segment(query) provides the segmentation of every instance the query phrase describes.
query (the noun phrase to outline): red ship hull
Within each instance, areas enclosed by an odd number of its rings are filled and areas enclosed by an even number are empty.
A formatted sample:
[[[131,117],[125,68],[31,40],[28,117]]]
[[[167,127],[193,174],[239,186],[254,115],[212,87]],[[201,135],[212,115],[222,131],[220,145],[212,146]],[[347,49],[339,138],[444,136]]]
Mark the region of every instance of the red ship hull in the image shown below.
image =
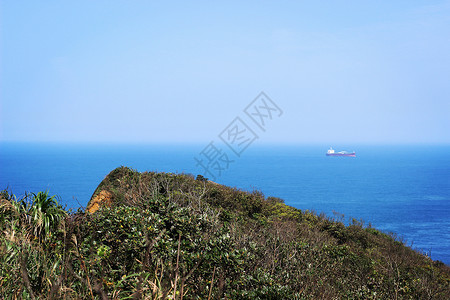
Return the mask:
[[[356,157],[356,153],[327,153],[326,156],[341,156],[352,157]]]

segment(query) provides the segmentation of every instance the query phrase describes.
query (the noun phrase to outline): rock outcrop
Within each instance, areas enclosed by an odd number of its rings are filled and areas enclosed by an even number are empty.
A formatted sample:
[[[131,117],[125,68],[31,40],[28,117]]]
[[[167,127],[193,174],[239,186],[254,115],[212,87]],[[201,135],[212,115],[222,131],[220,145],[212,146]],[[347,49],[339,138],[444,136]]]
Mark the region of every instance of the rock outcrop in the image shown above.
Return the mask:
[[[95,196],[90,200],[88,205],[86,209],[87,212],[92,213],[96,212],[100,207],[105,206],[110,206],[112,203],[113,194],[109,192],[105,190],[102,190]]]

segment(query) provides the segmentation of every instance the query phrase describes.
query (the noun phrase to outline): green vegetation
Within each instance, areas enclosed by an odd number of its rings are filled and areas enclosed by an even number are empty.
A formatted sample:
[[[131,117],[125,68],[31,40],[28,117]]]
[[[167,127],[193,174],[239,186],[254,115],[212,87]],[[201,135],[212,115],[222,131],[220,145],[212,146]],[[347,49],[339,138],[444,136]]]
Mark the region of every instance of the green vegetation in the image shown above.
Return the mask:
[[[112,196],[111,201],[92,214],[81,210],[69,214],[47,193],[30,194],[19,200],[7,192],[1,193],[0,208],[0,294],[7,299],[21,298],[30,299],[76,298],[91,299],[329,299],[446,299],[450,293],[450,268],[442,263],[431,259],[411,249],[395,238],[354,220],[348,227],[339,221],[285,205],[281,199],[272,197],[265,198],[260,192],[246,192],[216,184],[203,177],[168,173],[138,172],[122,167],[112,171],[100,184],[94,193],[93,198],[105,191]]]

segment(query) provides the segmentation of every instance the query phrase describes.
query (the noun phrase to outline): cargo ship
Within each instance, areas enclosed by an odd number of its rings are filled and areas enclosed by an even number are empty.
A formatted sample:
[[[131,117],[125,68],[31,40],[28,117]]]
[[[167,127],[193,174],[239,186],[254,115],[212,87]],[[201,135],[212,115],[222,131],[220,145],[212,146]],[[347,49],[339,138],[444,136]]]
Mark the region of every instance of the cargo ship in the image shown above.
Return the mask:
[[[327,151],[326,156],[341,156],[352,157],[356,157],[356,153],[353,151],[354,152],[349,152],[345,151],[335,152],[335,150],[330,147],[331,148]]]

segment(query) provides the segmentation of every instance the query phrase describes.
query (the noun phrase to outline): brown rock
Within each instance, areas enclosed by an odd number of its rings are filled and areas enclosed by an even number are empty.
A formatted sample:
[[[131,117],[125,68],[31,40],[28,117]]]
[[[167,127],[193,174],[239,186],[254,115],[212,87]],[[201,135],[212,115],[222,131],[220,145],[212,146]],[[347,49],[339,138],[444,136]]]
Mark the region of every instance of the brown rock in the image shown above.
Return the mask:
[[[89,213],[93,213],[97,211],[100,207],[109,206],[112,204],[112,200],[113,196],[112,193],[109,192],[105,190],[101,190],[99,194],[92,198],[88,205],[86,209]]]

